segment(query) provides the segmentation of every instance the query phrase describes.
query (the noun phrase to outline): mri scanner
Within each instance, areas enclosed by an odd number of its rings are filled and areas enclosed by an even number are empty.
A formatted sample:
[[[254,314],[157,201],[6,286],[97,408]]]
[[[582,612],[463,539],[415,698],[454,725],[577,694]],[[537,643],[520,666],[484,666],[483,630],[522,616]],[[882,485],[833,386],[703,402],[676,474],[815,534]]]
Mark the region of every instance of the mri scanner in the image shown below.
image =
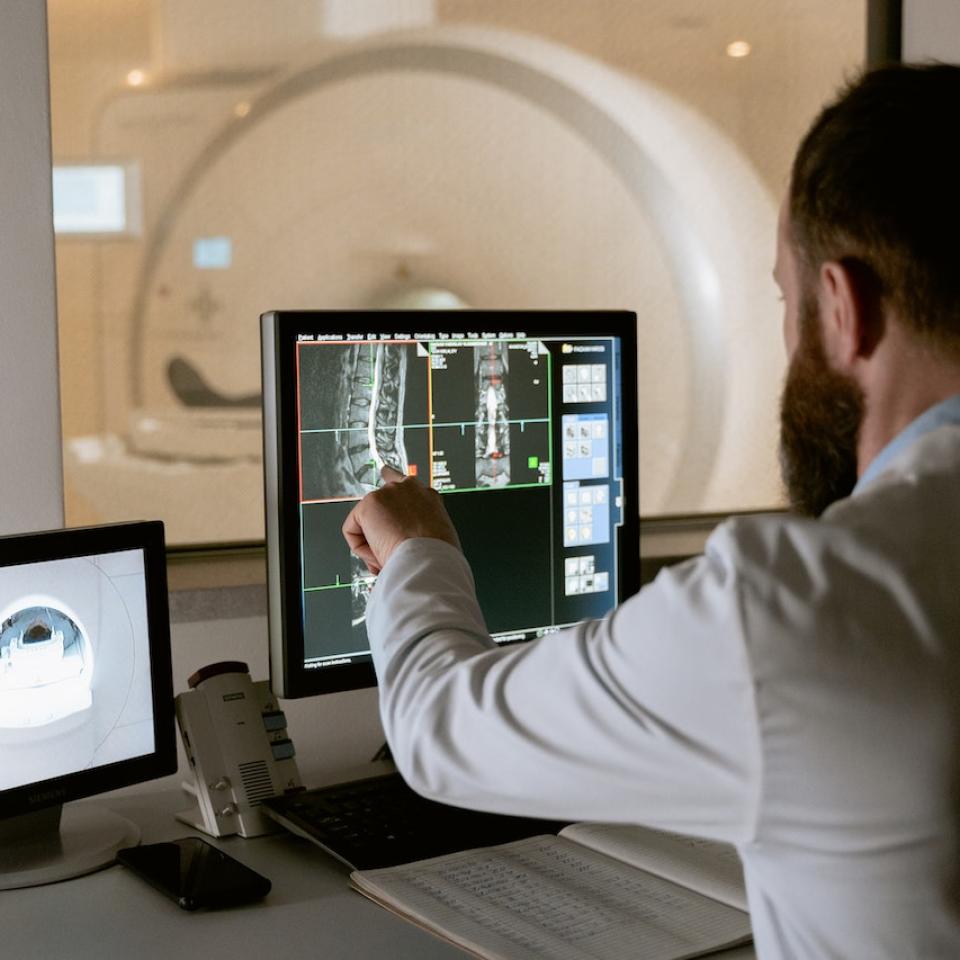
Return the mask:
[[[0,613],[0,727],[37,727],[91,708],[92,700],[90,688],[94,669],[92,644],[86,630],[72,611],[68,612],[61,601],[50,596],[28,596],[17,599]]]
[[[469,304],[485,308],[627,308],[639,313],[641,513],[678,513],[777,503],[775,399],[782,375],[778,306],[770,276],[776,205],[751,166],[720,130],[664,91],[565,48],[525,35],[480,28],[433,28],[327,45],[282,69],[233,72],[118,94],[103,108],[95,134],[98,154],[138,161],[145,185],[142,238],[99,250],[99,326],[102,331],[103,430],[67,441],[66,480],[108,520],[161,514],[171,543],[262,538],[258,316],[271,309]]]

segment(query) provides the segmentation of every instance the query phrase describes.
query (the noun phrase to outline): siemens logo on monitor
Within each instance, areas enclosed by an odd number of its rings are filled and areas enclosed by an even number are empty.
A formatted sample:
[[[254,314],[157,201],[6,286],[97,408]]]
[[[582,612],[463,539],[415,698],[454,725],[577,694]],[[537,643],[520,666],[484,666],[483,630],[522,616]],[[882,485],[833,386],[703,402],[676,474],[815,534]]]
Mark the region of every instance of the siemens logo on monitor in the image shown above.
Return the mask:
[[[47,805],[65,800],[67,796],[67,790],[60,788],[55,788],[32,793],[27,796],[27,803],[32,806]]]

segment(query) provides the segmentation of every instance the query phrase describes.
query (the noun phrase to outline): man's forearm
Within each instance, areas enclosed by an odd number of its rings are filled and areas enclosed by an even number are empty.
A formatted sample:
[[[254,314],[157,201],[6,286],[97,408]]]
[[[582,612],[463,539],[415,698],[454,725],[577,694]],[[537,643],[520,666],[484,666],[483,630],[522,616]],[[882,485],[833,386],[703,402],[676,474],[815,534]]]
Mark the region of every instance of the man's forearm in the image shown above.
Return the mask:
[[[729,840],[744,836],[757,774],[755,719],[740,638],[731,619],[737,617],[736,595],[725,582],[725,569],[704,559],[662,579],[602,620],[585,622],[527,643],[498,648],[487,633],[466,562],[454,547],[429,538],[404,542],[384,567],[368,611],[369,635],[379,678],[382,720],[399,769],[416,791],[450,803],[501,812],[554,818],[640,822]],[[704,602],[709,602],[716,616],[702,617]]]
[[[401,770],[412,768],[411,777],[422,767],[413,757],[423,710],[436,696],[444,675],[457,663],[497,647],[489,636],[476,596],[472,575],[461,551],[439,540],[413,538],[398,548],[375,586],[368,611],[368,630],[380,688],[381,712],[385,731]]]

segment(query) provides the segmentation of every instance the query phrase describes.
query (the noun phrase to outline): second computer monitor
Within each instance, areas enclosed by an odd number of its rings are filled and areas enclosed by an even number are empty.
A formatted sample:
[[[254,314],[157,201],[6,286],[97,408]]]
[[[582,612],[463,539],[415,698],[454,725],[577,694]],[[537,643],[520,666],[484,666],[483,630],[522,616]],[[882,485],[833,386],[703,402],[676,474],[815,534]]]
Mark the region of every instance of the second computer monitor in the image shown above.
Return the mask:
[[[480,604],[493,638],[502,643],[524,641],[605,612],[638,588],[636,316],[626,312],[503,312],[484,311],[294,312],[265,313],[262,322],[267,533],[272,679],[277,694],[290,697],[366,686],[375,682],[366,632],[366,606],[374,579],[343,542],[340,526],[356,502],[380,484],[380,468],[387,464],[440,491],[473,570]]]

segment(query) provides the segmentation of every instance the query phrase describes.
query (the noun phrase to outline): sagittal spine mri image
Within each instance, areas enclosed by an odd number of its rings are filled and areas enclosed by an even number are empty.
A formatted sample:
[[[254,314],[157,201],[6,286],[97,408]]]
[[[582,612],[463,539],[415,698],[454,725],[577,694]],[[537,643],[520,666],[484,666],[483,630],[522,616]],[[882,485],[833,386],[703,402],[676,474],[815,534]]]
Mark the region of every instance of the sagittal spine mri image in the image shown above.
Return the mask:
[[[409,410],[407,403],[409,368],[417,362],[415,344],[317,344],[301,350],[301,415],[304,499],[314,500],[361,497],[380,485],[380,469],[387,464],[407,474],[409,461],[405,439],[405,425],[413,412],[421,428],[425,428],[426,384],[411,390]],[[425,362],[421,359],[418,364],[425,374]]]

